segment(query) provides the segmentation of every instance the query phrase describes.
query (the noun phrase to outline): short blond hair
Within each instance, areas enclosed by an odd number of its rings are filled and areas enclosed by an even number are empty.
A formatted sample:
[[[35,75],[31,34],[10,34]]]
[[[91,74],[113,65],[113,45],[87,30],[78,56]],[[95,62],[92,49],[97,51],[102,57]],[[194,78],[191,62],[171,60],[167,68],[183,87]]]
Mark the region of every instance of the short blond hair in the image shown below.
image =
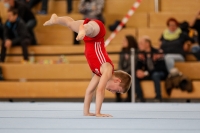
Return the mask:
[[[116,70],[118,71],[114,71],[114,76],[120,79],[121,79],[121,81],[120,85],[122,88],[122,93],[126,93],[129,89],[131,85],[132,78],[131,77],[128,73],[121,70]]]

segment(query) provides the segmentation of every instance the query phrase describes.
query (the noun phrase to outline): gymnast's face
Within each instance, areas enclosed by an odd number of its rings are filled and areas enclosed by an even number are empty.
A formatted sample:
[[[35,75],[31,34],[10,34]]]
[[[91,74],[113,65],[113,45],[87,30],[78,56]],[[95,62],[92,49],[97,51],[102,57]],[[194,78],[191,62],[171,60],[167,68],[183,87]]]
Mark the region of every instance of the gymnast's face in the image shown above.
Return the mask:
[[[120,79],[115,77],[115,78],[110,79],[107,83],[106,87],[106,91],[107,90],[113,93],[122,93],[122,87],[120,86],[121,80]]]

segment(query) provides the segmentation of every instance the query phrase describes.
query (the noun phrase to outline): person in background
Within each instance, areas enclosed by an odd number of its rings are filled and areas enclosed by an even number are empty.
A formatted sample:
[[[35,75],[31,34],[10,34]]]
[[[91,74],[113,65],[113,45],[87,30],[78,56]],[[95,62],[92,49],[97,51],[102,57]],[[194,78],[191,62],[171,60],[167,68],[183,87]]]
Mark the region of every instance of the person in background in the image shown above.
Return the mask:
[[[2,20],[0,15],[0,42],[1,42],[1,47],[3,45],[4,38],[3,38],[3,23],[2,23]],[[1,58],[1,56],[0,57]],[[0,79],[2,79],[0,78]],[[1,14],[0,14],[1,15]],[[1,68],[0,68],[1,69]],[[1,74],[0,74],[1,75]]]
[[[117,69],[122,70],[130,74],[131,76],[131,68],[130,53],[131,48],[133,48],[137,50],[138,45],[136,39],[131,35],[126,35],[122,44],[122,47],[119,58],[119,63],[118,67],[120,67]],[[125,102],[131,102],[131,89],[129,89],[127,98],[126,98]],[[121,94],[117,93],[116,94],[116,100],[117,102],[121,102],[122,101],[121,98]]]
[[[194,29],[189,27],[189,23],[185,21],[181,23],[180,22],[180,27],[182,31],[183,32],[187,34],[191,39],[191,43],[187,43],[189,44],[189,48],[187,52],[192,52],[194,56],[195,56],[197,60],[200,60],[200,48],[198,38],[198,32]]]
[[[73,0],[66,0],[67,2],[67,13],[70,14],[72,12],[73,8]]]
[[[1,16],[0,17],[0,38],[3,42],[3,24]]]
[[[14,8],[10,8],[8,11],[8,19],[6,23],[5,22],[4,35],[4,41],[2,46],[1,47],[1,62],[5,62],[6,50],[14,46],[21,46],[22,48],[24,60],[25,62],[28,61],[28,52],[27,48],[28,46],[31,42],[30,36],[25,24],[21,18],[19,17],[18,16],[18,11]]]
[[[46,15],[48,12],[48,0],[25,0],[31,9],[36,5],[41,2],[42,2],[42,6],[40,11],[38,11],[38,14],[42,15]],[[67,13],[70,14],[71,13],[73,9],[72,4],[72,0],[66,0]]]
[[[38,14],[42,15],[46,15],[48,10],[48,0],[26,0],[26,1],[28,5],[31,9],[36,5],[41,2],[42,2],[41,10],[37,12]]]
[[[104,6],[104,0],[81,0],[79,6],[79,10],[82,15],[83,13],[84,18],[83,16],[83,19],[89,18],[90,19],[95,19],[99,20],[104,23],[105,23],[105,21],[103,17],[102,11]]]
[[[173,18],[169,18],[167,22],[167,26],[168,26],[166,30],[165,29],[160,39],[161,49],[166,53],[165,58],[165,60],[167,67],[169,73],[171,69],[174,68],[175,61],[185,61],[185,50],[186,52],[189,48],[187,42],[191,40],[187,34],[183,32],[182,31],[179,27],[179,24],[177,20]]]
[[[196,30],[198,33],[198,42],[200,42],[200,9],[194,17],[194,18],[190,23],[190,27],[196,29]]]
[[[136,101],[139,101],[144,102],[144,99],[142,89],[140,83],[143,80],[153,80],[155,88],[156,95],[155,97],[155,101],[161,101],[162,98],[161,93],[161,88],[160,81],[165,79],[166,78],[168,74],[162,52],[162,50],[153,48],[151,42],[150,38],[146,36],[140,38],[138,44],[138,48],[140,53],[138,54],[136,66],[136,83],[135,81],[136,87],[135,86],[137,98],[136,96]]]
[[[190,27],[196,30],[198,34],[198,45],[199,43],[200,45],[200,10],[199,10],[196,15],[195,15],[193,20],[191,21],[189,25],[190,25]],[[200,49],[199,45],[197,46],[197,44],[194,48],[193,46],[192,49],[191,49],[194,54],[199,61],[200,59]]]
[[[85,18],[91,19],[95,19],[99,20],[104,23],[105,23],[104,16],[103,18],[102,12],[104,5],[104,0],[81,0],[79,6],[79,11],[82,15],[83,13],[83,19],[87,19]],[[74,44],[79,44],[80,42],[76,40],[76,37],[77,35],[74,31]]]
[[[13,0],[4,0],[4,6],[7,8],[13,8],[17,10],[18,10],[18,14],[21,19],[25,22],[26,26],[27,30],[28,28],[29,34],[30,34],[32,39],[31,40],[31,44],[33,45],[37,44],[37,42],[35,36],[34,31],[33,31],[37,24],[37,21],[34,15],[28,6],[22,2]]]

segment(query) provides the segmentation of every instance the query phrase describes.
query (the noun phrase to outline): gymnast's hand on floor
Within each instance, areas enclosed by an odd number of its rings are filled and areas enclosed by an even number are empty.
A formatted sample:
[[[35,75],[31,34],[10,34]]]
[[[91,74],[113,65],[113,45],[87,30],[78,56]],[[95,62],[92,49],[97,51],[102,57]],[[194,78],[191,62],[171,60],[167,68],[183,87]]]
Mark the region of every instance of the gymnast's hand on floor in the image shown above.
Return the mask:
[[[106,114],[96,114],[96,117],[114,117],[112,115]]]
[[[86,33],[85,29],[82,23],[79,28],[79,30],[78,34],[76,38],[77,41],[83,40],[84,36],[85,38]]]
[[[86,113],[88,114],[84,114],[84,116],[95,116],[95,114],[93,113]]]
[[[51,18],[49,18],[51,19],[47,21],[42,25],[44,26],[48,26],[52,25],[57,24],[57,20],[58,16],[56,14],[52,14]]]

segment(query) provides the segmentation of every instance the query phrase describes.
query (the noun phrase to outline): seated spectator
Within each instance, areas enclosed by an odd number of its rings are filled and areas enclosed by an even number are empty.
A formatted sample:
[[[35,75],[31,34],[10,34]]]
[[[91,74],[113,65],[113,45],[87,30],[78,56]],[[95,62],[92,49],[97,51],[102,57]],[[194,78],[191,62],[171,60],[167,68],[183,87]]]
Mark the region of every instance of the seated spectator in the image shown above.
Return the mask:
[[[0,15],[0,42],[2,42],[1,46],[2,44],[3,46],[3,42],[4,40],[3,37],[4,39],[3,35],[4,37],[3,32],[3,25],[2,20]]]
[[[2,20],[0,15],[0,40],[3,40],[3,25]]]
[[[136,65],[136,83],[135,81],[136,87],[135,86],[137,98],[136,96],[136,101],[144,101],[143,94],[140,83],[141,80],[153,80],[156,94],[155,101],[161,101],[162,97],[161,96],[161,90],[160,81],[165,79],[166,78],[168,74],[163,56],[162,51],[163,50],[156,49],[152,47],[151,40],[149,39],[150,38],[145,36],[141,38],[140,37],[138,44],[139,51],[143,53],[139,53]]]
[[[131,67],[130,56],[130,52],[131,48],[133,48],[137,49],[137,45],[138,47],[136,39],[131,35],[127,35],[127,37],[126,35],[122,44],[122,48],[120,54],[118,69],[121,70],[122,70],[130,74],[131,74]],[[128,102],[131,102],[131,89],[129,89],[127,99],[124,101]],[[121,102],[122,101],[120,96],[122,95],[118,93],[116,93],[116,98],[117,98],[116,100],[117,102]]]
[[[198,42],[200,45],[200,11],[198,11],[194,18],[190,23],[190,27],[195,29],[198,33]],[[192,50],[193,53],[195,53],[194,56],[195,54],[196,58],[198,58],[199,61],[200,48],[198,47],[193,47]]]
[[[194,18],[190,23],[190,27],[194,28],[194,30],[195,28],[198,33],[198,42],[200,42],[200,11],[198,11]]]
[[[13,46],[20,46],[22,47],[23,55],[25,61],[28,61],[28,52],[27,48],[31,41],[30,38],[30,36],[27,29],[25,24],[22,19],[21,20],[18,16],[18,11],[16,9],[12,8],[11,7],[8,11],[8,19],[6,23],[5,22],[4,37],[5,41],[4,42],[1,49],[1,62],[4,62],[5,60],[6,53],[6,49],[8,49]]]
[[[175,61],[185,61],[185,51],[189,50],[188,49],[188,44],[186,42],[191,40],[187,34],[181,31],[180,27],[179,29],[179,24],[177,20],[173,18],[171,18],[167,21],[167,25],[168,27],[163,33],[160,40],[161,42],[161,49],[165,52],[163,53],[168,53],[165,56],[166,65],[169,73],[171,69],[174,68]]]
[[[31,9],[36,5],[41,2],[42,2],[42,6],[40,11],[38,11],[38,14],[42,15],[46,15],[48,12],[48,0],[28,0],[26,1],[29,6]],[[73,8],[72,7],[72,0],[66,0],[67,6],[67,13],[71,13]]]
[[[180,24],[180,29],[181,27],[182,32],[186,33],[191,39],[191,43],[187,43],[189,44],[189,48],[187,52],[192,52],[197,59],[198,60],[200,60],[200,48],[198,38],[198,32],[194,29],[189,27],[189,23],[185,21]]]
[[[26,26],[27,30],[28,28],[29,34],[30,34],[32,38],[31,43],[32,45],[37,44],[36,38],[35,37],[34,32],[33,30],[37,23],[36,19],[34,15],[31,11],[27,5],[22,2],[13,0],[4,0],[4,4],[7,8],[11,7],[16,9],[17,10],[18,10],[19,17],[25,22]]]

